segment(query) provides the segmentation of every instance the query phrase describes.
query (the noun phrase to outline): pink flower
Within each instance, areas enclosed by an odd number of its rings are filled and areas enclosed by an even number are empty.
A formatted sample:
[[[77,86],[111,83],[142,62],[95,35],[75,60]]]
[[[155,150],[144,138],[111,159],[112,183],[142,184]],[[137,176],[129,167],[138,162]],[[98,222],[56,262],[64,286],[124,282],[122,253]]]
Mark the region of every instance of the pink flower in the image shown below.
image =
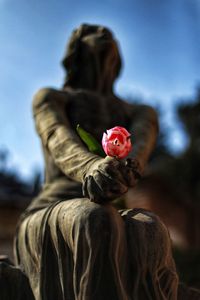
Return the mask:
[[[102,141],[102,145],[104,150],[107,155],[113,157],[122,158],[126,157],[131,150],[132,148],[130,137],[131,135],[125,128],[118,126],[115,127],[108,130],[103,134]]]

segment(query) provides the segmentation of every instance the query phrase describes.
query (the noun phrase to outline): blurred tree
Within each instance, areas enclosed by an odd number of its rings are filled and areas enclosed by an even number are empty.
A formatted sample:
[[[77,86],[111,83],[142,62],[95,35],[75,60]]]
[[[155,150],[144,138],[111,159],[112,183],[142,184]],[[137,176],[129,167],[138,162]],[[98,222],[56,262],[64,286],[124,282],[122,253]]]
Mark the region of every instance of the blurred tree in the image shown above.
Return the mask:
[[[33,195],[36,196],[39,192],[41,188],[42,182],[42,176],[40,170],[36,169],[34,172],[32,182],[32,188],[33,186],[32,191]]]
[[[181,105],[177,108],[178,114],[180,118],[184,125],[186,131],[189,137],[189,144],[186,150],[181,157],[177,159],[176,164],[179,170],[179,177],[177,173],[177,179],[179,188],[187,195],[187,201],[192,202],[197,202],[200,206],[200,171],[199,173],[200,165],[200,105],[200,86],[197,91],[195,102],[190,103]]]
[[[200,165],[200,91],[200,87],[198,87],[196,96],[194,100],[188,100],[188,104],[179,104],[176,110],[179,117],[189,138],[189,144],[183,153],[178,156],[174,156],[169,150],[166,144],[167,131],[162,128],[158,137],[157,144],[150,160],[150,173],[154,173],[160,176],[164,176],[165,180],[168,184],[174,195],[174,198],[179,199],[183,203],[193,205],[192,203],[196,203],[200,206],[200,171],[199,173]],[[162,114],[158,114],[162,117]]]
[[[9,156],[9,152],[8,149],[7,149],[4,147],[3,146],[0,150],[0,172],[6,169],[7,168],[7,164]]]
[[[7,167],[10,156],[9,152],[5,147],[0,150],[0,206],[19,207],[26,207],[33,197],[37,195],[40,189],[41,185],[41,174],[39,170],[35,170],[31,180],[25,180],[21,178],[17,172]]]
[[[161,130],[156,147],[150,162],[150,170],[142,183],[138,185],[141,192],[146,192],[147,203],[146,207],[151,209],[161,216],[161,217],[167,225],[174,240],[176,246],[185,248],[174,249],[176,263],[181,279],[188,284],[193,286],[200,287],[200,274],[199,270],[200,262],[200,256],[199,252],[200,246],[200,159],[200,85],[193,100],[189,99],[186,104],[186,100],[180,102],[176,109],[178,116],[183,124],[189,139],[188,145],[184,152],[178,156],[172,155],[165,143],[166,137],[166,131]]]

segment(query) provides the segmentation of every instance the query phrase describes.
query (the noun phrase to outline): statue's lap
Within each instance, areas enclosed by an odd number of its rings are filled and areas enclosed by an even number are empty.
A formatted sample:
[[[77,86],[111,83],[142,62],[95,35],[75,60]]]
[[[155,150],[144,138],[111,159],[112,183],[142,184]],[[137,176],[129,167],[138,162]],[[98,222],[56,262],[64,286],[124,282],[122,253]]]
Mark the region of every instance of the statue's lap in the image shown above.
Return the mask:
[[[168,231],[158,217],[151,212],[143,209],[130,209],[116,210],[111,204],[101,205],[95,203],[86,198],[79,198],[77,199],[67,200],[59,203],[55,206],[42,209],[28,216],[23,222],[20,227],[19,233],[19,237],[24,238],[23,232],[25,232],[26,237],[31,237],[29,241],[29,250],[32,249],[33,253],[39,253],[40,249],[40,243],[42,239],[37,240],[42,230],[44,235],[46,228],[49,227],[53,242],[57,240],[57,232],[60,231],[64,239],[71,249],[73,249],[74,239],[74,234],[85,226],[91,227],[93,232],[102,232],[103,230],[113,232],[111,228],[116,227],[122,231],[125,236],[130,237],[131,231],[133,236],[137,241],[138,246],[140,249],[140,241],[145,241],[142,239],[149,239],[151,251],[154,246],[156,251],[157,245],[168,244],[169,238]],[[97,235],[93,238],[100,238],[102,237]]]

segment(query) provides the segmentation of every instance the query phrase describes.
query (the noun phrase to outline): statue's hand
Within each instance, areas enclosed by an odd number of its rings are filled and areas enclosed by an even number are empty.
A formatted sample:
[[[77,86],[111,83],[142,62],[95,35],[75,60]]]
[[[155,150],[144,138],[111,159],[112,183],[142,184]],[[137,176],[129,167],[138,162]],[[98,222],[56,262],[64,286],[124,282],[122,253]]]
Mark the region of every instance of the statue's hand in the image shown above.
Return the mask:
[[[83,192],[84,196],[89,198],[92,201],[98,203],[104,203],[112,200],[117,198],[121,196],[128,191],[128,187],[133,187],[137,181],[136,174],[133,170],[133,166],[130,161],[124,161],[109,157],[104,158],[106,159],[100,159],[95,162],[87,171],[84,177],[83,186]]]

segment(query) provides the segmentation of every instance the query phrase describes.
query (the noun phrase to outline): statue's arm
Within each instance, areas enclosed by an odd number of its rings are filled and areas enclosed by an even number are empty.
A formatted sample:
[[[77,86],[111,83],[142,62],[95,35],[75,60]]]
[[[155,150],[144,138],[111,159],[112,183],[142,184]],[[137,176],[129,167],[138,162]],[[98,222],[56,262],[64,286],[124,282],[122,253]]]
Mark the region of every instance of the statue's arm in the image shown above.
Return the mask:
[[[82,144],[79,137],[71,127],[68,118],[67,120],[66,106],[67,96],[66,92],[53,90],[54,89],[42,89],[35,95],[33,103],[33,110],[37,131],[41,139],[44,146],[49,152],[57,166],[61,169],[63,173],[74,180],[83,183],[83,192],[85,196],[90,198],[92,201],[100,203],[114,199],[125,193],[128,189],[129,174],[127,172],[126,166],[119,160],[110,157],[102,158],[89,152]]]
[[[158,133],[159,129],[158,119],[156,111],[152,107],[145,105],[132,105],[132,111],[130,125],[130,129],[133,147],[130,156],[138,161],[140,166],[140,171],[143,171],[146,164],[155,146]]]
[[[67,119],[66,106],[68,96],[66,92],[54,90],[55,89],[40,89],[33,98],[33,112],[37,131],[45,148],[49,151],[54,160],[55,164],[62,170],[62,172],[74,180],[79,182],[83,182],[83,178],[87,171],[87,168],[96,161],[99,161],[99,157],[89,152],[84,146],[75,132],[71,127],[69,120]]]

